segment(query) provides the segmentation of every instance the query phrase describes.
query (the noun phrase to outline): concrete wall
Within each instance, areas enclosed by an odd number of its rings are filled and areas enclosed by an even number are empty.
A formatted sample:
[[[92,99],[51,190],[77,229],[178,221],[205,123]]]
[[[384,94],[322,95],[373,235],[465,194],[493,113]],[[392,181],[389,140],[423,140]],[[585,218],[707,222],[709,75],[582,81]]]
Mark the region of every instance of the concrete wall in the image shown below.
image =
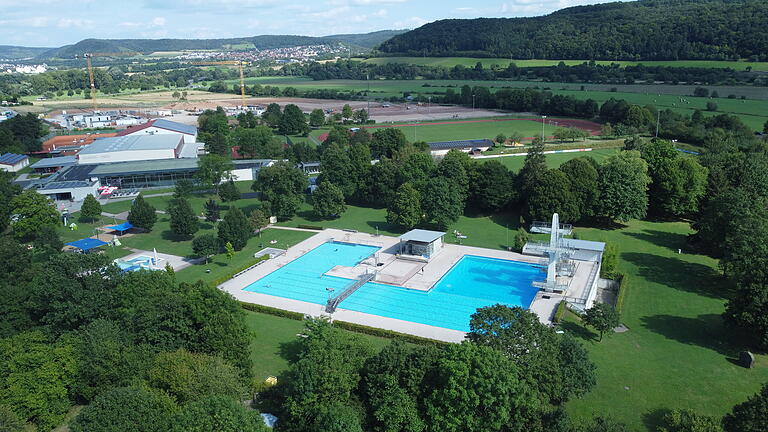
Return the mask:
[[[82,154],[78,155],[80,164],[89,164],[114,162],[137,161],[163,159],[172,159],[176,157],[174,149],[159,149],[155,150],[150,150],[122,151],[88,154]]]
[[[0,170],[5,171],[13,172],[17,172],[26,167],[29,165],[29,159],[27,158],[14,165],[8,165],[0,164]]]

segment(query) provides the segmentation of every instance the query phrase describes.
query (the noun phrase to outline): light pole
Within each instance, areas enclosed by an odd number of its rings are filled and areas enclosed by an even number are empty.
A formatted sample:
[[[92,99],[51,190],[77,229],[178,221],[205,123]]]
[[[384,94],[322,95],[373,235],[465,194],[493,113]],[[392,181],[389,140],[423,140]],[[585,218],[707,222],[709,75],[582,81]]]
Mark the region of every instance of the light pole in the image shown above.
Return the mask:
[[[367,88],[366,98],[367,100],[367,113],[370,118],[370,89],[369,74],[366,74]]]
[[[544,144],[545,139],[544,135],[544,131],[545,121],[547,117],[548,116],[542,115],[542,132],[541,136],[542,144]]]
[[[431,112],[431,96],[428,96],[428,116]]]
[[[475,99],[476,95],[474,93],[472,96],[472,109],[473,113],[475,109]]]
[[[656,128],[655,137],[658,138],[659,129],[660,115],[660,111],[657,110],[657,119]]]

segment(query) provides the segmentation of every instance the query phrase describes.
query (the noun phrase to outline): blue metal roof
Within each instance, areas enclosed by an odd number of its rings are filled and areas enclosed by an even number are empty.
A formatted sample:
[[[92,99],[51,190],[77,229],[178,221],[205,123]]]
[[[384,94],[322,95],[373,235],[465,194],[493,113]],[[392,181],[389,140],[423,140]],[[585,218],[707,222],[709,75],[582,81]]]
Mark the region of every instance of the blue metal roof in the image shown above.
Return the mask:
[[[76,156],[61,156],[57,157],[42,159],[31,165],[32,168],[35,169],[55,167],[62,167],[71,166],[76,164]]]
[[[493,147],[493,142],[488,139],[474,139],[472,140],[459,140],[453,141],[433,142],[427,143],[431,150],[448,149],[477,148],[476,147]]]
[[[0,164],[9,165],[14,165],[28,158],[28,156],[24,155],[17,154],[11,153],[7,153],[0,155]]]
[[[89,238],[85,238],[79,240],[67,243],[65,244],[85,251],[87,251],[99,247],[109,244],[108,243],[97,239]]]
[[[159,128],[169,130],[186,134],[193,135],[197,134],[197,128],[194,126],[171,121],[163,119],[157,119],[153,121],[153,126]]]
[[[122,231],[120,232],[126,231],[134,227],[130,222],[124,222],[124,223],[112,226],[110,226],[106,227],[115,231]]]

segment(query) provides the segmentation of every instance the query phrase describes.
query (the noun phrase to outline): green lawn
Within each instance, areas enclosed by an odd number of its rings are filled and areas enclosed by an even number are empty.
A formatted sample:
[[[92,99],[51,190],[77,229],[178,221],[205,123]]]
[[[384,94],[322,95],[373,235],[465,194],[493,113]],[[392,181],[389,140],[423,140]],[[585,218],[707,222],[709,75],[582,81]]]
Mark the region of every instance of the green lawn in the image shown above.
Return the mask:
[[[494,65],[507,66],[511,61],[520,67],[555,66],[562,61],[567,65],[580,65],[588,60],[531,60],[527,59],[491,58],[449,57],[381,57],[362,60],[367,63],[371,63],[380,65],[390,63],[452,67],[458,65],[469,66],[475,66],[477,62],[481,62],[486,69]],[[617,64],[624,66],[641,64],[648,66],[690,67],[705,68],[732,68],[738,70],[744,70],[749,67],[756,71],[768,71],[768,62],[722,61],[698,60],[663,61],[616,61],[600,60],[595,63],[604,65]]]
[[[768,358],[758,355],[756,368],[749,370],[735,365],[732,361],[743,347],[729,343],[737,338],[724,327],[721,317],[727,292],[714,259],[689,253],[677,254],[678,247],[687,252],[686,237],[691,231],[687,223],[660,223],[633,221],[623,228],[614,230],[578,229],[579,238],[612,242],[619,246],[620,254],[620,270],[629,276],[628,284],[629,292],[622,321],[630,330],[625,333],[612,335],[599,344],[594,340],[595,334],[586,331],[572,320],[564,325],[566,330],[584,338],[592,359],[598,366],[597,387],[584,398],[568,403],[568,410],[576,416],[587,417],[595,414],[610,415],[629,424],[636,430],[654,430],[664,409],[688,408],[707,415],[722,416],[735,404],[744,400],[768,380]]]
[[[428,142],[462,140],[467,139],[493,139],[499,134],[510,135],[514,133],[521,134],[524,139],[542,135],[542,123],[525,119],[516,118],[514,119],[500,119],[488,122],[465,121],[461,123],[451,124],[429,123],[412,123],[393,125],[401,130],[410,141],[424,141]],[[546,124],[544,130],[545,136],[551,136],[556,127],[550,124]],[[375,126],[368,128],[371,133],[379,129]]]
[[[266,247],[274,247],[284,249],[294,245],[315,234],[310,232],[294,231],[275,229],[265,229],[261,235],[251,238],[245,248],[235,254],[231,261],[227,259],[225,254],[220,254],[212,257],[208,264],[193,265],[177,272],[177,280],[184,282],[193,282],[199,280],[210,282],[223,278],[235,271],[255,262],[254,254]],[[273,245],[272,241],[277,241]]]
[[[621,148],[610,148],[606,149],[598,149],[587,152],[577,152],[550,154],[545,155],[547,164],[550,168],[557,168],[563,163],[574,158],[586,156],[594,158],[597,162],[601,162],[607,158],[621,151]],[[494,160],[500,162],[512,171],[516,172],[521,169],[524,163],[525,155],[521,156],[509,156],[494,158],[484,159],[485,161]]]
[[[297,335],[301,333],[304,327],[303,322],[250,311],[246,311],[246,322],[249,328],[254,334],[251,346],[251,358],[254,364],[254,374],[257,379],[263,379],[269,376],[280,376],[288,367],[290,362],[295,360],[299,348],[298,343],[299,339]],[[391,342],[387,339],[368,335],[358,334],[362,338],[369,341],[375,348],[380,349]]]

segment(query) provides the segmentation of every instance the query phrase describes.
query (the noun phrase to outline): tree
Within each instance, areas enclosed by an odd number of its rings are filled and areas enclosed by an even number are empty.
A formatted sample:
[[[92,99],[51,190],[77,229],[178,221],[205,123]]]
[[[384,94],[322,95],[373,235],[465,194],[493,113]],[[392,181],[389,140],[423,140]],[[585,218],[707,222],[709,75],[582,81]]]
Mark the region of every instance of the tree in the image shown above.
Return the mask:
[[[611,124],[610,123],[606,123],[601,126],[601,130],[600,135],[605,138],[613,137],[614,135],[614,130]]]
[[[170,396],[180,405],[214,396],[224,396],[237,400],[241,399],[245,392],[238,369],[232,366],[219,357],[197,353],[191,353],[183,349],[159,353],[155,358],[152,366],[147,373],[147,382],[151,387],[161,390]]]
[[[506,142],[507,138],[504,134],[500,133],[494,138],[494,142],[498,145],[502,145]]]
[[[25,429],[25,423],[8,407],[0,405],[0,431],[5,432],[23,432]]]
[[[269,220],[265,214],[259,209],[254,209],[251,213],[249,217],[249,222],[253,231],[257,231],[261,237],[261,230],[269,224]]]
[[[709,100],[706,104],[706,110],[709,111],[713,112],[718,110],[718,106],[717,103],[710,101]]]
[[[140,194],[133,200],[131,208],[127,217],[128,221],[135,227],[144,229],[150,232],[157,219],[156,209],[144,200],[143,196]]]
[[[701,415],[689,410],[675,410],[664,415],[662,422],[662,426],[659,427],[658,432],[722,432],[723,430],[719,420],[712,417]]]
[[[599,169],[600,178],[599,183],[600,213],[611,220],[615,219],[624,222],[634,218],[640,219],[646,215],[648,204],[648,198],[647,191],[650,179],[647,173],[647,164],[636,151],[623,151],[617,155],[610,157]]]
[[[235,250],[231,242],[227,242],[224,246],[227,259],[231,262],[231,260],[234,256],[235,254]]]
[[[509,136],[508,138],[510,143],[514,144],[518,144],[522,141],[523,137],[523,134],[517,131],[512,131]]]
[[[198,158],[198,169],[196,176],[201,183],[209,187],[218,189],[219,183],[224,179],[231,179],[231,173],[234,168],[231,160],[227,157],[215,154],[209,154]]]
[[[301,195],[307,187],[308,181],[303,172],[287,162],[279,162],[271,166],[261,170],[258,177],[252,186],[253,191],[260,192],[262,201],[268,202],[270,206],[271,214],[282,219],[287,219],[293,216],[296,212],[299,206]]]
[[[520,195],[521,201],[526,202],[534,186],[548,169],[546,165],[546,158],[544,154],[544,143],[540,140],[534,140],[531,147],[526,155],[524,164],[518,175],[518,188]]]
[[[450,186],[446,179],[439,177],[434,177],[429,179],[423,189],[422,196],[429,198],[423,200],[421,204],[424,214],[425,221],[429,222],[433,222],[441,229],[447,229],[447,227],[456,222],[462,214],[465,204],[459,191],[455,188]]]
[[[409,183],[405,183],[399,187],[392,203],[387,209],[387,214],[386,219],[388,223],[400,226],[407,229],[412,228],[420,223],[422,217],[421,202],[421,194]]]
[[[64,246],[56,227],[52,225],[44,225],[37,232],[33,241],[33,246],[35,251],[45,257],[49,257],[60,252]]]
[[[248,240],[252,235],[252,231],[250,223],[243,213],[239,208],[232,206],[218,226],[218,237],[222,245],[230,242],[234,249],[238,251],[243,249],[246,245]]]
[[[186,405],[171,419],[169,431],[174,432],[207,432],[211,431],[224,432],[266,432],[270,430],[264,424],[259,412],[248,408],[233,398],[222,396],[209,396]]]
[[[194,185],[192,181],[188,179],[185,178],[177,180],[174,191],[174,198],[187,198],[191,195],[194,190]]]
[[[215,235],[211,233],[205,233],[193,239],[192,246],[193,252],[198,256],[205,257],[205,262],[207,265],[209,257],[218,253],[220,245],[219,241]]]
[[[440,353],[433,371],[432,386],[425,395],[424,405],[425,415],[431,431],[461,432],[497,431],[504,430],[520,432],[528,430],[527,424],[536,420],[540,408],[523,383],[519,380],[516,365],[500,352],[487,347],[470,343],[450,344]]]
[[[519,307],[511,307],[496,305],[478,309],[470,319],[470,331],[466,338],[475,343],[490,347],[503,353],[517,365],[520,377],[529,387],[537,389],[539,398],[545,403],[560,404],[575,396],[579,396],[590,390],[595,384],[594,366],[589,360],[583,347],[574,340],[565,340],[555,333],[553,329],[543,325],[535,314]]]
[[[332,183],[343,192],[344,197],[351,198],[356,191],[356,179],[351,176],[352,166],[347,150],[348,146],[343,147],[336,143],[330,143],[324,150],[321,156],[321,168],[322,174],[321,183],[326,182]]]
[[[520,227],[516,232],[513,240],[513,244],[512,248],[516,251],[521,253],[525,245],[529,240],[529,235],[523,227]]]
[[[8,406],[21,420],[33,422],[42,430],[49,430],[60,424],[69,408],[68,389],[74,382],[74,377],[77,366],[73,346],[65,341],[52,340],[39,331],[30,331],[0,340],[0,356],[3,360],[0,364],[0,406]]]
[[[582,318],[585,324],[592,327],[599,332],[600,338],[601,342],[605,332],[610,332],[619,325],[620,316],[618,311],[613,307],[605,303],[595,303],[592,308],[587,309]]]
[[[210,155],[216,155],[222,157],[230,157],[231,149],[229,144],[227,132],[217,131],[211,134],[200,133],[200,138],[205,144],[205,150]]]
[[[240,192],[233,180],[228,180],[230,181],[225,182],[220,185],[218,193],[220,197],[223,202],[231,202],[239,200],[241,196]]]
[[[312,195],[313,209],[316,215],[321,218],[326,219],[340,216],[346,209],[343,192],[335,185],[328,181],[323,181]]]
[[[486,162],[478,164],[476,168],[470,172],[470,191],[469,195],[472,205],[481,210],[489,213],[498,211],[506,206],[515,197],[514,192],[515,180],[514,176],[503,164],[496,160],[491,160]]]
[[[290,431],[317,430],[311,427],[317,419],[323,415],[322,410],[342,401],[348,401],[359,384],[362,365],[374,352],[372,346],[364,339],[331,326],[327,320],[313,320],[306,323],[305,338],[301,341],[299,359],[291,365],[286,382],[284,408],[287,415],[285,424],[290,426]]]
[[[368,111],[364,109],[361,109],[354,112],[353,117],[354,121],[359,124],[364,124],[368,122],[369,116]]]
[[[763,131],[762,129],[763,134],[768,134],[768,120],[764,123],[763,127]]]
[[[282,115],[280,106],[276,103],[270,103],[267,107],[265,111],[262,115],[262,117],[270,128],[277,128],[281,121]]]
[[[580,217],[580,219],[595,216],[595,210],[598,200],[599,192],[598,185],[599,175],[597,170],[598,166],[594,160],[588,157],[581,157],[572,159],[562,164],[559,168],[568,178],[572,195],[577,213]]]
[[[245,129],[239,128],[232,131],[231,136],[232,146],[237,148],[237,153],[253,158],[263,158],[268,159],[281,157],[283,153],[282,143],[273,135],[273,131],[269,127],[255,125],[254,127]]]
[[[217,222],[220,216],[220,208],[217,202],[210,198],[204,205],[205,219],[208,222]]]
[[[763,385],[759,393],[755,394],[746,401],[735,406],[730,413],[723,418],[723,425],[726,432],[758,432],[768,430],[768,385]]]
[[[318,108],[313,110],[310,114],[309,125],[316,128],[324,125],[325,121],[325,114],[323,110]]]
[[[648,164],[648,173],[651,179],[649,187],[649,213],[659,216],[679,216],[690,215],[698,211],[698,205],[705,193],[708,171],[694,159],[681,157],[670,141],[654,139],[644,144],[641,148],[641,156]]]
[[[80,212],[80,219],[83,221],[94,221],[99,218],[100,218],[102,211],[101,205],[92,194],[87,194],[82,204]]]
[[[167,210],[170,217],[170,227],[172,232],[177,236],[181,238],[191,238],[199,229],[199,221],[197,217],[194,213],[190,204],[185,198],[176,198],[171,201]]]
[[[166,395],[159,391],[137,387],[118,387],[101,394],[89,405],[84,408],[70,425],[72,432],[114,432],[130,430],[140,432],[166,432],[170,424],[170,417],[177,408],[172,400]]]
[[[373,157],[379,159],[383,157],[392,158],[394,154],[406,146],[407,140],[401,128],[379,128],[372,135],[372,139],[370,147]]]
[[[578,212],[578,202],[571,191],[571,187],[569,179],[562,171],[556,169],[552,169],[545,172],[533,186],[528,197],[525,213],[528,222],[549,220],[553,213],[558,213],[563,221],[574,221],[579,220],[581,216]]]
[[[39,228],[46,225],[56,226],[59,222],[59,215],[54,202],[45,196],[38,193],[35,190],[29,189],[14,197],[11,201],[11,213],[14,219],[12,226],[16,238],[22,240],[28,240],[34,238],[34,235]]]
[[[140,376],[144,374],[152,362],[151,348],[146,346],[134,345],[129,331],[116,321],[97,319],[84,327],[78,332],[75,344],[78,365],[76,378],[72,391],[78,400],[87,402],[92,400],[98,395],[113,388],[127,386],[138,381]]]
[[[284,109],[279,124],[279,131],[283,134],[301,134],[306,135],[309,131],[309,127],[305,116],[299,107],[293,104],[287,104]]]
[[[342,109],[342,113],[341,114],[344,121],[350,120],[353,116],[353,111],[350,105],[349,104],[345,104]]]
[[[0,233],[4,232],[11,222],[12,205],[11,204],[14,197],[21,193],[21,187],[13,182],[14,177],[13,173],[2,171],[0,171]]]

